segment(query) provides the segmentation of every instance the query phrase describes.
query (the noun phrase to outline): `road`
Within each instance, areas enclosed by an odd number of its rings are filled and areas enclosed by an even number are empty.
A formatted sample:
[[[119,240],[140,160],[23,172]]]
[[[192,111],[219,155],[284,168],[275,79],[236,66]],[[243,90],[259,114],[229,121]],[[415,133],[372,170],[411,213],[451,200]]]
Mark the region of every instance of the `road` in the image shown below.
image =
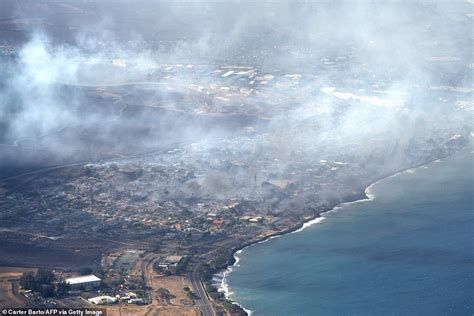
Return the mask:
[[[201,262],[200,262],[194,266],[192,271],[188,273],[189,280],[190,280],[194,291],[198,297],[196,300],[198,306],[201,310],[203,316],[216,316],[214,309],[210,305],[208,296],[199,275],[200,273]],[[140,266],[142,273],[143,282],[144,282],[147,288],[146,292],[147,300],[146,304],[151,304],[152,300],[152,297],[150,289],[152,285],[151,281],[153,270],[153,264],[156,258],[156,254],[150,253],[142,258]]]
[[[19,292],[19,286],[18,281],[13,281],[11,282],[12,290],[12,294],[20,301],[25,302],[25,307],[30,307],[39,308],[42,306],[41,305],[26,297]]]
[[[194,266],[192,271],[188,275],[195,293],[196,293],[199,299],[196,299],[198,305],[201,310],[203,316],[215,316],[214,309],[210,306],[208,296],[206,291],[202,283],[199,275],[200,273],[200,268],[202,264],[201,261]]]
[[[141,264],[141,268],[143,281],[146,287],[146,300],[145,304],[151,304],[152,302],[151,285],[152,287],[151,281],[152,275],[153,263],[155,259],[155,255],[153,254],[149,254],[142,258]]]

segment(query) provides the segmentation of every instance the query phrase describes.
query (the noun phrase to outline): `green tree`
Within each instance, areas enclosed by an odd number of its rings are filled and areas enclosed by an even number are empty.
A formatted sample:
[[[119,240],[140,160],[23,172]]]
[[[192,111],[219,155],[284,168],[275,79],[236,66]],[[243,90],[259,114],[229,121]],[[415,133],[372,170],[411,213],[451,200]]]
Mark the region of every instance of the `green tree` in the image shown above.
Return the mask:
[[[179,274],[185,270],[191,258],[191,256],[186,256],[177,264],[176,269],[176,274]]]
[[[79,271],[80,275],[89,275],[93,273],[91,272],[93,272],[91,268],[81,268]]]
[[[57,291],[56,289],[57,295],[62,295],[60,296],[67,294],[70,289],[70,288],[69,284],[63,281],[62,281],[57,284]]]
[[[20,286],[25,289],[31,290],[33,285],[35,281],[34,273],[32,272],[25,272],[20,279]]]
[[[52,283],[55,279],[55,277],[52,271],[47,269],[39,269],[37,272],[35,279],[36,282],[39,283],[48,284]]]
[[[54,288],[53,285],[49,284],[41,284],[40,287],[40,291],[39,291],[42,296],[46,298],[49,297],[54,297],[56,293]]]

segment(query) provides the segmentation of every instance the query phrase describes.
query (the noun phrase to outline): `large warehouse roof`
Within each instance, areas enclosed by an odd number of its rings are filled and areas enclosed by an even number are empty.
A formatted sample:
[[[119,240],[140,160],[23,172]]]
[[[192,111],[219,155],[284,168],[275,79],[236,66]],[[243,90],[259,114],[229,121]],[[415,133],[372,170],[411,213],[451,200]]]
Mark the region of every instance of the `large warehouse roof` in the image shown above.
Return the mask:
[[[66,283],[73,285],[71,284],[78,284],[94,282],[100,281],[102,280],[94,275],[84,275],[86,276],[82,276],[76,277],[65,279]]]

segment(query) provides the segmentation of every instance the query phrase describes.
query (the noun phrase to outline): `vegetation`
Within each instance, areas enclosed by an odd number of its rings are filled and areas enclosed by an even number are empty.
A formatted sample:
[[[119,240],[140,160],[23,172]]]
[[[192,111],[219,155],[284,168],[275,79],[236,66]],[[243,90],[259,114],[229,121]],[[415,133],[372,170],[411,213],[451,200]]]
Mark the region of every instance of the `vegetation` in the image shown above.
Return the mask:
[[[191,290],[190,290],[185,293],[187,293],[187,297],[192,300],[200,298]]]
[[[230,249],[223,248],[219,248],[217,252],[216,256],[212,261],[211,265],[213,266],[215,270],[218,270],[226,267],[230,261],[232,257],[232,250]]]
[[[206,289],[210,297],[214,299],[214,300],[219,299],[224,297],[224,295],[223,293],[218,291],[217,288],[211,285],[207,284]]]
[[[224,301],[224,307],[228,310],[231,315],[240,316],[246,316],[247,314],[240,306],[236,305],[226,301],[225,303]]]
[[[43,269],[39,269],[35,275],[33,272],[27,272],[23,274],[20,280],[20,286],[25,289],[40,293],[44,297],[50,297],[59,296],[63,295],[67,293],[69,289],[69,285],[63,282],[58,282],[55,276],[51,270]]]
[[[212,276],[217,272],[217,269],[214,268],[209,265],[209,264],[206,263],[201,266],[201,274],[204,281],[208,282],[212,280]]]
[[[191,256],[184,256],[181,261],[177,264],[176,269],[176,273],[177,275],[184,271],[186,268],[191,258]]]
[[[157,291],[161,299],[168,301],[169,301],[177,296],[172,295],[167,289],[163,288],[159,288]]]
[[[93,270],[90,268],[81,268],[79,271],[80,275],[88,275],[92,274]]]

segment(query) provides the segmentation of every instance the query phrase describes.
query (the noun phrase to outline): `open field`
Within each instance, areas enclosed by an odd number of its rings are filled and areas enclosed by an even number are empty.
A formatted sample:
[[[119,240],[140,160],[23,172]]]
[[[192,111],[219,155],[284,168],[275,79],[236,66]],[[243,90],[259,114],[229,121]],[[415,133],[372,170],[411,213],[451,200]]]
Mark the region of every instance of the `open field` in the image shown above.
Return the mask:
[[[18,292],[18,281],[23,273],[30,271],[35,271],[36,269],[29,268],[9,267],[0,267],[0,308],[10,307],[12,308],[21,307],[25,307],[29,305],[26,300],[19,297]]]
[[[112,307],[107,307],[107,315],[110,316],[199,316],[200,314],[199,309],[195,307],[193,308],[185,308],[181,306],[177,307],[171,306],[163,307],[159,307],[151,305],[153,306],[135,307],[131,307],[127,306],[121,307],[122,306]]]
[[[2,243],[0,247],[0,265],[9,265],[29,267],[61,268],[66,269],[77,269],[81,267],[92,267],[100,265],[101,254],[108,249],[112,248],[114,244],[104,241],[89,239],[80,239],[62,238],[57,240],[53,240],[46,237],[24,233],[8,232],[0,232]]]

